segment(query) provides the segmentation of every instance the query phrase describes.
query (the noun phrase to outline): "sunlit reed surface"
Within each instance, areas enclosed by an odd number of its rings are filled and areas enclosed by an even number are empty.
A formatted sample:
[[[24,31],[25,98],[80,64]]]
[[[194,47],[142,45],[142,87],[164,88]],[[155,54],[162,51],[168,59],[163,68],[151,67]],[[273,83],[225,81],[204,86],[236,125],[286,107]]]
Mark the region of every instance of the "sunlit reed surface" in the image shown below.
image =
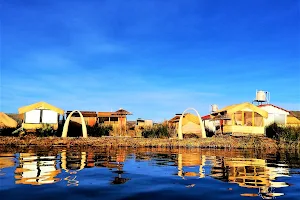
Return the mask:
[[[104,149],[96,151],[70,150],[57,149],[56,151],[34,151],[18,153],[5,151],[0,154],[0,189],[1,199],[113,199],[165,199],[169,198],[178,199],[250,199],[300,199],[300,156],[296,153],[289,153],[255,154],[247,152],[214,150],[206,151],[135,149]]]

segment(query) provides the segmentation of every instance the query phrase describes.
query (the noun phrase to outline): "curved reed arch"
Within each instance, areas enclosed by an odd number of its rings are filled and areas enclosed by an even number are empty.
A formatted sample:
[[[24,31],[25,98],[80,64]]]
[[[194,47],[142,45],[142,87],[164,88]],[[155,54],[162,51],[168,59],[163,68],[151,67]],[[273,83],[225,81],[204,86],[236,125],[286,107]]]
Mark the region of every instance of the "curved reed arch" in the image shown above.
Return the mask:
[[[82,114],[80,111],[76,110],[75,110],[71,112],[65,122],[63,129],[62,137],[64,138],[67,137],[68,130],[69,124],[71,117],[75,112],[79,113],[81,121],[82,127],[83,138],[87,138],[88,137],[87,134],[87,130],[83,115]]]
[[[182,140],[183,139],[182,126],[182,122],[184,114],[189,110],[191,110],[195,111],[198,117],[201,130],[202,138],[206,138],[206,134],[204,126],[202,122],[202,120],[200,116],[200,115],[196,109],[192,108],[187,108],[182,114],[179,121],[178,132],[178,139]]]

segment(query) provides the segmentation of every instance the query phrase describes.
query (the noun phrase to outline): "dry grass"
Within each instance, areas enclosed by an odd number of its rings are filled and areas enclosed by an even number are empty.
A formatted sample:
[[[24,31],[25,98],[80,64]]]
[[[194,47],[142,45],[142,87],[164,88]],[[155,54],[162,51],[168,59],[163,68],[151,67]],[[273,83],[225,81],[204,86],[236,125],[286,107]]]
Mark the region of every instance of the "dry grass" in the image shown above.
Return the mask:
[[[276,149],[281,146],[274,140],[269,138],[261,137],[241,137],[237,138],[228,136],[224,136],[214,137],[202,139],[190,138],[182,140],[172,139],[144,138],[128,138],[106,137],[72,138],[48,137],[42,137],[26,136],[24,137],[0,137],[0,146],[5,147],[30,147],[34,146],[46,148],[61,147],[65,147],[69,148],[74,147],[131,147],[138,148],[142,147],[161,148],[197,148],[232,149]],[[296,148],[295,146],[289,146],[292,148]]]

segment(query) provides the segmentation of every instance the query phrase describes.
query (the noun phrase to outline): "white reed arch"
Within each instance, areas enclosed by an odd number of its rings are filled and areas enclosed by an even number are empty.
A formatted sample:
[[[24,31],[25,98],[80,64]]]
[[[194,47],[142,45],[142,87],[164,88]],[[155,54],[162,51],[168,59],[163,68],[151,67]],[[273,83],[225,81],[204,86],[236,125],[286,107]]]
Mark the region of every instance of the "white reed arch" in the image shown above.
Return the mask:
[[[87,138],[88,137],[87,134],[87,128],[85,123],[84,118],[81,112],[77,110],[75,110],[71,112],[67,118],[64,125],[62,135],[63,138],[67,137],[68,130],[69,124],[69,122],[73,113],[78,112],[80,116],[81,120],[82,128],[83,138]]]
[[[197,110],[193,108],[187,108],[182,114],[179,121],[178,132],[178,137],[181,141],[183,139],[182,126],[182,122],[184,114],[189,110],[191,110],[195,111],[198,117],[201,130],[202,138],[206,138],[206,134],[204,126],[202,122],[202,120]]]

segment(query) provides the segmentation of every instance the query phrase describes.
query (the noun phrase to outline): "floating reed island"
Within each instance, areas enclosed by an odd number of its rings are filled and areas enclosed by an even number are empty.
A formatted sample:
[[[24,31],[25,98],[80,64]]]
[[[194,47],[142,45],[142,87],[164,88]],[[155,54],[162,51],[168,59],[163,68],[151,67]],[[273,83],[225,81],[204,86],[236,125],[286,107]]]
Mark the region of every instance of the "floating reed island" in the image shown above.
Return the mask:
[[[289,141],[277,140],[265,137],[250,137],[217,136],[206,138],[187,138],[183,140],[174,139],[150,138],[113,137],[104,137],[72,138],[50,137],[38,137],[29,135],[22,137],[12,137],[0,136],[0,147],[19,147],[26,148],[34,146],[44,148],[67,147],[65,148],[79,147],[83,148],[90,147],[127,147],[140,148],[144,147],[157,148],[209,148],[222,149],[226,148],[231,149],[259,149],[263,150],[270,149],[300,149],[300,144],[299,140],[295,141]]]

